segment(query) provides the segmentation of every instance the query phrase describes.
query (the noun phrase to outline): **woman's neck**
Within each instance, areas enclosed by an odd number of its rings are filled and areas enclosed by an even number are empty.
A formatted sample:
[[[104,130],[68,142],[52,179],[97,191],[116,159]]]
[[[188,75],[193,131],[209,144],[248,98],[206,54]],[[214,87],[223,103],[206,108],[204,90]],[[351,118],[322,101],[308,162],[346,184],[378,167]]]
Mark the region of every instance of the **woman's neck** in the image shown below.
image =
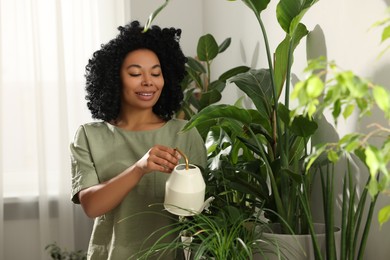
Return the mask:
[[[151,130],[159,128],[165,124],[167,122],[162,119],[152,112],[149,112],[145,113],[134,113],[120,114],[118,118],[110,123],[118,127],[126,130],[137,131]]]

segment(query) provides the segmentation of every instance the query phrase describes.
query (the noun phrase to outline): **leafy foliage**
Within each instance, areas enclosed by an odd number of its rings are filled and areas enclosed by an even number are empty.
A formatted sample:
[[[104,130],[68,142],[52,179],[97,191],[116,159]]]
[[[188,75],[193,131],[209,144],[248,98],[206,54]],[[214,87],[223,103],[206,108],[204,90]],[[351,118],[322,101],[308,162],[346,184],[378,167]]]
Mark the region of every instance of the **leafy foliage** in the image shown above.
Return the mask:
[[[81,250],[73,251],[69,251],[65,249],[63,249],[55,243],[53,243],[46,246],[45,249],[53,260],[85,260],[87,259],[87,255],[85,251]]]

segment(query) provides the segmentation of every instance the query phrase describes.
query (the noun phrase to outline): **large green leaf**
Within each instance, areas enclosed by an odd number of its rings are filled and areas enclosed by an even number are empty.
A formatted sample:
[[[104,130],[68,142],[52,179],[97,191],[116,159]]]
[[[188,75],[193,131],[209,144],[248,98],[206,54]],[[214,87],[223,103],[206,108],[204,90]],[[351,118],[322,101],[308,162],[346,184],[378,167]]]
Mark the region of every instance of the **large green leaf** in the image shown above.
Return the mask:
[[[218,90],[214,89],[210,90],[210,91],[202,93],[201,99],[199,101],[200,106],[199,109],[202,109],[212,104],[217,102],[221,99],[222,95],[221,94]]]
[[[292,53],[299,44],[300,40],[308,34],[308,30],[307,30],[305,25],[299,24],[295,33],[292,38],[288,33],[285,38],[278,46],[275,52],[275,63],[274,67],[275,81],[277,97],[279,98],[280,94],[281,94],[286,77],[288,65],[288,59],[290,43],[292,40]],[[291,64],[292,66],[293,61],[292,59]]]
[[[198,42],[197,49],[197,54],[200,61],[210,61],[214,59],[218,54],[219,48],[217,43],[214,37],[210,34],[207,34],[200,37]]]
[[[258,70],[251,70],[245,73],[239,74],[229,79],[229,81],[235,83],[252,101],[258,110],[267,113],[268,117],[270,116],[272,109],[272,97],[273,93],[272,84],[270,79],[270,75],[269,70],[263,69]]]
[[[306,117],[302,116],[298,116],[293,119],[293,121],[290,127],[289,127],[292,132],[298,136],[305,137],[309,137],[313,135],[317,129],[318,125],[315,121],[311,120]]]
[[[237,123],[248,125],[251,123],[251,117],[249,113],[246,109],[242,109],[234,106],[228,105],[210,105],[202,110],[191,118],[182,130],[185,131],[190,129],[199,125],[206,124],[214,125],[218,124],[218,120],[227,120],[234,121]]]
[[[255,16],[259,16],[262,11],[266,9],[270,1],[271,0],[241,0],[257,15]]]
[[[296,29],[302,18],[308,9],[319,0],[280,0],[277,6],[276,13],[278,22],[284,31],[292,36],[294,34]]]

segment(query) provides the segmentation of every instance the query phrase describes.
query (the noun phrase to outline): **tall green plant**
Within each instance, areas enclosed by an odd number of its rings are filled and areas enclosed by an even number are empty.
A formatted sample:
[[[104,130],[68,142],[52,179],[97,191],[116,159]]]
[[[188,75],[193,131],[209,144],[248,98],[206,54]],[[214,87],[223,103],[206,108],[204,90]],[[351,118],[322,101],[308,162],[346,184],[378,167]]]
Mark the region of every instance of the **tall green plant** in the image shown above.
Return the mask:
[[[210,106],[193,116],[184,130],[195,127],[204,135],[215,125],[220,125],[219,130],[227,134],[234,141],[229,155],[231,164],[235,169],[236,173],[245,179],[250,178],[245,188],[257,189],[265,189],[262,197],[258,198],[265,202],[264,206],[271,209],[277,214],[268,217],[274,220],[281,217],[297,233],[301,233],[300,227],[307,227],[301,223],[303,211],[302,206],[299,202],[297,195],[301,188],[302,181],[310,185],[310,176],[302,176],[302,160],[307,154],[306,145],[310,137],[316,130],[317,124],[306,117],[297,117],[290,124],[289,109],[290,81],[285,79],[290,77],[294,51],[301,39],[308,34],[308,30],[300,21],[309,8],[318,1],[299,1],[281,0],[277,6],[276,14],[280,26],[286,33],[284,40],[279,44],[274,53],[272,53],[269,46],[266,28],[261,17],[262,12],[266,9],[270,1],[243,1],[253,12],[258,22],[263,36],[268,64],[268,69],[254,69],[230,78],[229,82],[234,83],[251,99],[256,109],[246,109],[233,105],[218,105]],[[249,156],[256,173],[249,176],[243,167],[239,164],[240,160],[247,162]],[[284,102],[278,102],[283,89],[285,93]],[[262,183],[261,178],[268,180],[266,187]],[[249,196],[248,204],[253,203],[253,196]],[[289,228],[285,226],[284,230],[288,232]]]

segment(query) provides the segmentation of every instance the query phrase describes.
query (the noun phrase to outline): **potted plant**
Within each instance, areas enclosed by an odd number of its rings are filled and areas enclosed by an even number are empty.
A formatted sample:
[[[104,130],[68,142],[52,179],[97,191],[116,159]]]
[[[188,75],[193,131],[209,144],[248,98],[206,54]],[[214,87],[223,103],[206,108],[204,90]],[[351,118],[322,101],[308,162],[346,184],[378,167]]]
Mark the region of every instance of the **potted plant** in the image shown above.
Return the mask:
[[[285,79],[290,79],[294,48],[308,32],[303,24],[299,23],[303,15],[317,1],[307,1],[303,4],[298,1],[281,0],[277,7],[277,16],[279,24],[286,31],[286,37],[272,54],[269,50],[265,27],[259,14],[267,7],[269,1],[243,1],[255,14],[264,37],[269,67],[265,69],[253,70],[231,77],[229,81],[235,83],[253,102],[255,109],[241,107],[237,105],[213,105],[193,116],[184,130],[196,127],[205,135],[209,145],[210,159],[219,161],[218,167],[212,169],[211,175],[219,186],[233,194],[234,198],[230,202],[242,201],[253,210],[257,210],[257,205],[263,203],[268,218],[281,224],[285,233],[301,234],[307,232],[311,232],[317,258],[322,258],[315,236],[309,205],[312,181],[315,168],[313,164],[322,153],[327,153],[328,162],[335,163],[341,154],[355,154],[370,171],[368,187],[359,201],[358,211],[353,211],[354,201],[344,208],[344,213],[349,212],[349,216],[356,212],[357,219],[348,223],[344,217],[341,227],[344,233],[352,226],[354,230],[343,236],[342,241],[346,241],[347,237],[356,245],[360,225],[365,226],[358,255],[362,258],[377,195],[389,188],[389,145],[388,126],[380,126],[369,134],[352,134],[342,137],[337,145],[330,143],[315,147],[313,151],[307,144],[317,129],[317,122],[322,111],[326,108],[331,110],[336,122],[339,117],[348,117],[354,109],[361,109],[360,116],[365,116],[375,102],[389,119],[389,94],[384,88],[373,85],[349,71],[336,71],[335,63],[328,63],[323,60],[309,63],[307,70],[312,72],[309,77],[295,86],[293,95],[299,98],[300,104],[295,109],[290,109],[290,81]],[[370,194],[372,199],[367,219],[361,221],[367,190]],[[331,226],[327,227],[329,240],[334,229],[330,220],[333,215],[332,205],[328,204],[324,212]],[[375,147],[367,141],[372,135],[380,132],[385,134],[379,146]],[[320,78],[329,73],[328,66],[333,69],[334,77],[324,83]],[[324,194],[334,188],[333,182],[323,182]],[[356,195],[353,182],[343,189]],[[388,215],[388,207],[381,211],[382,223]],[[278,103],[283,89],[285,93],[284,102]],[[333,247],[334,243],[328,242],[328,247]],[[333,198],[328,196],[327,202]]]
[[[328,67],[336,68],[335,64],[317,60],[308,64],[309,77],[295,86],[293,94],[300,102],[293,110],[290,105],[292,85],[290,80],[295,48],[308,33],[307,27],[300,22],[304,15],[317,0],[310,1],[280,0],[277,6],[276,15],[279,25],[286,32],[286,36],[273,53],[269,47],[266,28],[261,18],[261,14],[268,6],[270,0],[243,0],[256,17],[265,42],[268,67],[264,69],[250,70],[229,78],[228,82],[236,84],[252,101],[255,108],[244,108],[239,101],[233,105],[220,104],[206,107],[191,117],[184,131],[196,126],[208,144],[209,166],[205,173],[209,192],[217,197],[215,204],[219,206],[227,205],[236,207],[246,216],[254,215],[258,216],[262,209],[268,221],[281,223],[283,233],[296,234],[311,233],[317,259],[322,258],[318,244],[315,238],[314,224],[310,212],[310,199],[314,175],[320,164],[320,155],[326,153],[326,162],[331,163],[330,170],[341,155],[354,153],[370,170],[368,187],[375,206],[375,197],[389,187],[388,163],[389,135],[385,136],[380,146],[375,148],[365,143],[372,134],[359,134],[342,137],[337,144],[326,143],[312,149],[310,141],[317,129],[321,112],[326,108],[331,110],[336,119],[342,116],[350,116],[354,101],[362,111],[364,116],[370,104],[377,103],[388,117],[388,94],[383,88],[375,87],[348,71],[335,71],[335,76],[329,81],[323,81],[324,76],[328,74]],[[325,194],[333,189],[331,178],[323,174],[323,190]],[[368,229],[371,221],[370,217],[365,221],[360,220],[349,222],[353,227],[365,222]],[[332,217],[332,205],[328,204],[324,214]],[[343,189],[355,193],[354,184],[350,183]],[[328,235],[328,247],[334,246],[332,235]],[[357,238],[356,231],[347,233],[350,239]],[[353,199],[350,207],[345,207],[353,216]],[[328,222],[328,233],[333,231],[332,221]],[[355,91],[359,95],[351,99],[350,94]],[[381,130],[386,133],[388,125],[373,132]],[[331,201],[333,197],[327,196],[323,201]],[[342,94],[336,87],[346,89]],[[335,256],[329,249],[328,257]],[[346,232],[346,224],[340,228]],[[365,232],[362,241],[363,252]]]

